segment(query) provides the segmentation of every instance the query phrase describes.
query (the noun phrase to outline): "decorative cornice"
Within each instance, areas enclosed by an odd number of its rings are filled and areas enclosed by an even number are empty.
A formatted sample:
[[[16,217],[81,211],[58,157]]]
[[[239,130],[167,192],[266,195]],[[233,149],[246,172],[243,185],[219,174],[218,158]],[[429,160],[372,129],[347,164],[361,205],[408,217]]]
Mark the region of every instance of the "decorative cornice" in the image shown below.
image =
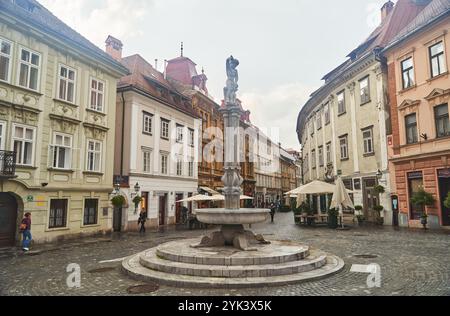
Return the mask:
[[[54,114],[49,114],[50,119],[57,120],[59,120],[76,125],[79,125],[82,121],[72,118],[60,115]]]
[[[450,95],[450,89],[445,89],[447,90],[437,88],[433,90],[429,95],[424,98],[429,101],[438,97],[442,97],[448,95]]]
[[[404,100],[398,107],[398,110],[402,110],[407,108],[416,106],[420,105],[421,101],[419,100],[412,100],[406,99],[408,100]]]
[[[84,121],[83,126],[87,128],[91,128],[99,130],[104,132],[108,132],[109,130],[109,128],[102,126],[90,123],[85,122]]]

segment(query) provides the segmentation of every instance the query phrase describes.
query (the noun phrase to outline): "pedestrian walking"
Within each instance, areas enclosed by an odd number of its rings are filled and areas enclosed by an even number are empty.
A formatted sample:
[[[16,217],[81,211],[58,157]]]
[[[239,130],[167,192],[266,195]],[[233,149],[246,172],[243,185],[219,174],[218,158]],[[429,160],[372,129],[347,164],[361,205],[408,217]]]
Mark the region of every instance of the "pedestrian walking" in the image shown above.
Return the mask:
[[[139,233],[144,234],[145,234],[146,230],[145,226],[147,219],[147,212],[144,210],[142,210],[139,217],[138,222],[138,226],[140,223],[140,229]]]
[[[22,246],[23,251],[28,252],[30,249],[30,244],[32,239],[31,230],[31,213],[27,212],[24,216],[20,225],[20,233],[21,231],[23,237]]]
[[[270,211],[271,217],[271,223],[274,223],[274,218],[276,211],[276,207],[274,203],[272,203],[270,207],[271,213]]]

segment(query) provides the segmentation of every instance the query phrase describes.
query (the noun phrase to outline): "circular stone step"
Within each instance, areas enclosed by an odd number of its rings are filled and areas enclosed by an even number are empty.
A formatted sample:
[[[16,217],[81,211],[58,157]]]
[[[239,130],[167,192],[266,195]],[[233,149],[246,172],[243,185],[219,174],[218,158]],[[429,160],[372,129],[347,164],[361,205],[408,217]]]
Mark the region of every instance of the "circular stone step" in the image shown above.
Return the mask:
[[[185,275],[203,277],[239,278],[256,277],[265,277],[286,275],[309,271],[323,267],[326,263],[327,254],[319,251],[312,251],[311,255],[306,259],[273,264],[259,265],[231,265],[227,266],[211,265],[177,262],[162,259],[156,255],[155,249],[151,249],[141,254],[139,262],[142,266],[146,267],[152,270],[173,274]]]
[[[258,246],[259,251],[249,252],[236,251],[229,248],[218,249],[214,248],[202,248],[198,249],[190,248],[190,244],[198,242],[198,239],[168,243],[127,258],[122,263],[122,270],[134,279],[147,282],[151,281],[171,286],[184,287],[229,288],[247,288],[261,286],[278,286],[323,278],[338,272],[344,268],[344,262],[338,257],[324,253],[318,250],[311,250],[306,246],[300,243],[281,241],[272,241],[271,245],[264,245]],[[213,258],[219,261],[227,260],[225,265],[213,264],[205,264],[204,258]],[[160,256],[161,253],[172,255],[177,249],[179,256],[175,257],[178,261],[172,261]],[[278,259],[273,263],[259,264],[257,258],[263,258],[263,262],[269,260],[271,254]],[[189,258],[196,258],[195,262],[187,263],[179,260]],[[304,258],[293,260],[293,256],[299,256]],[[244,262],[244,265],[232,265],[238,262]],[[279,249],[285,247],[283,251]]]
[[[242,266],[263,265],[283,263],[302,260],[308,257],[310,253],[308,246],[289,241],[271,241],[271,245],[257,245],[258,251],[247,251],[249,252],[240,251],[232,247],[200,248],[192,248],[191,245],[199,244],[200,238],[181,241],[170,242],[157,247],[156,254],[159,258],[164,259],[169,261],[200,265],[235,266]]]
[[[122,271],[135,280],[146,282],[155,282],[159,284],[176,287],[197,288],[250,288],[264,286],[280,286],[316,280],[328,277],[341,271],[345,265],[341,258],[331,255],[327,256],[326,265],[320,268],[315,270],[288,275],[267,277],[243,278],[234,278],[204,277],[182,275],[178,275],[152,270],[142,266],[139,262],[141,254],[128,258],[122,262]]]

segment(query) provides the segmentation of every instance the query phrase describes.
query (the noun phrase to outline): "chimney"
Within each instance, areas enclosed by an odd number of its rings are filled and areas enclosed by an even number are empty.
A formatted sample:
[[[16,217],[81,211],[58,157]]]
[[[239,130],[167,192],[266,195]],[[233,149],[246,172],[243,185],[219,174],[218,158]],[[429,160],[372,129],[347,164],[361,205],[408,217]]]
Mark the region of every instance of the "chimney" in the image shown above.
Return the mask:
[[[109,35],[105,43],[106,43],[106,53],[108,54],[114,59],[119,62],[121,62],[122,58],[122,50],[123,46],[122,42],[118,39],[114,38],[113,36]]]
[[[155,70],[159,71],[158,70],[158,59],[155,59]]]
[[[164,60],[164,79],[167,79],[167,69],[168,61],[166,60]]]
[[[385,3],[381,9],[381,21],[383,22],[386,18],[392,11],[394,8],[394,4],[393,2],[389,0],[389,1]]]

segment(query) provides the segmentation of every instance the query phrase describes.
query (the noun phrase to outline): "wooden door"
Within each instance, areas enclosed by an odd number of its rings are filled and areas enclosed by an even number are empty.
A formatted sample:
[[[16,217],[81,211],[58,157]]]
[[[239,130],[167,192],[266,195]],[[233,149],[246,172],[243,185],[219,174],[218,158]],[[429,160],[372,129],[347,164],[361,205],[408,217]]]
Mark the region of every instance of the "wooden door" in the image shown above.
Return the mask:
[[[178,224],[182,222],[182,211],[183,203],[176,203],[176,223]],[[183,194],[176,194],[176,201],[182,200],[184,196]]]
[[[0,193],[0,247],[7,247],[14,246],[16,236],[17,222],[17,204],[16,200],[12,195],[5,193]]]
[[[166,215],[167,199],[167,195],[164,195],[159,197],[159,226],[165,226],[166,222]]]

